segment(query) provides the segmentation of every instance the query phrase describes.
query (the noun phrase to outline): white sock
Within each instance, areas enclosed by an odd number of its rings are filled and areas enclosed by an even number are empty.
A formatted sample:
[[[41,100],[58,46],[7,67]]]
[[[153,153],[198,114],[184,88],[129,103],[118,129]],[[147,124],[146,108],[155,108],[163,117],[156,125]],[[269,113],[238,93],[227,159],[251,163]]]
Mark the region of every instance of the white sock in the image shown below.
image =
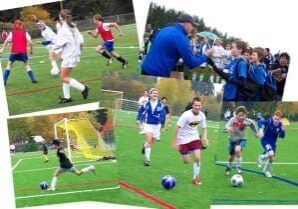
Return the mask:
[[[272,164],[273,163],[268,160],[265,165],[264,170],[265,172],[269,171],[272,165]]]
[[[71,78],[69,82],[70,86],[82,92],[85,88],[85,86],[81,83],[76,80],[77,79]]]
[[[242,157],[238,157],[240,158],[236,157],[235,159],[236,163],[236,167],[239,168],[241,167],[242,161]]]
[[[264,154],[262,154],[260,158],[262,160],[268,159],[268,153]]]
[[[52,68],[58,68],[58,66],[55,60],[51,61]]]
[[[62,86],[64,98],[68,99],[71,98],[70,93],[70,84],[63,82],[63,85]]]
[[[57,180],[58,178],[54,176],[52,179],[52,180],[50,188],[53,190],[57,189],[56,188]]]
[[[193,165],[193,179],[197,178],[199,176],[200,170],[200,162],[194,162]]]
[[[89,172],[95,169],[93,165],[91,165],[86,167],[82,169],[81,168],[81,172],[82,172],[84,173]]]
[[[145,160],[150,161],[151,148],[149,147],[145,147]]]

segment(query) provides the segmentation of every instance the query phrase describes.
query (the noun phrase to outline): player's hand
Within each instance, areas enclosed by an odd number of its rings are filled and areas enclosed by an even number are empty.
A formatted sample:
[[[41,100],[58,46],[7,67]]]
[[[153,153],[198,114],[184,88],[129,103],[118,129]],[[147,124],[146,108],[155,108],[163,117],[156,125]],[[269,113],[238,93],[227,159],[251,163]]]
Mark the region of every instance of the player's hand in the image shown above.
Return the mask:
[[[92,35],[92,31],[88,31],[88,34]]]
[[[122,32],[120,32],[119,35],[120,37],[123,36]]]
[[[203,148],[207,148],[209,145],[209,140],[207,139],[202,139],[202,142]]]

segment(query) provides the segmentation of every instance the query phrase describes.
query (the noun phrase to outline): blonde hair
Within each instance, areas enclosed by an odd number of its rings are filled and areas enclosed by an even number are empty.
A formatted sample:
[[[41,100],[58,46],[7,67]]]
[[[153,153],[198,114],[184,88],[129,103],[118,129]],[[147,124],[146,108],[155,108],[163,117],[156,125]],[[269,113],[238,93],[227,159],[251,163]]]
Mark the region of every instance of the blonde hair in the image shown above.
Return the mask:
[[[103,15],[97,14],[96,14],[92,17],[96,20],[99,21],[103,21],[104,20],[102,16]]]
[[[76,26],[74,22],[73,21],[73,16],[71,15],[71,11],[67,9],[64,9],[60,11],[60,15],[63,20],[65,20],[68,26],[73,28],[74,27]]]

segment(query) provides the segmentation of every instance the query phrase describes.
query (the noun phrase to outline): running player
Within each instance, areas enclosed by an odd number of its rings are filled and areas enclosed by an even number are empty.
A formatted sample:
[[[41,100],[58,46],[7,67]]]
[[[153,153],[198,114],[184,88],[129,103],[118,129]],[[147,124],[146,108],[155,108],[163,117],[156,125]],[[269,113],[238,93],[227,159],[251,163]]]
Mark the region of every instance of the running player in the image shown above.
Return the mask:
[[[198,96],[192,99],[192,109],[186,111],[181,115],[179,119],[175,130],[175,134],[173,142],[173,147],[178,150],[182,156],[183,163],[189,163],[190,160],[189,155],[191,152],[193,156],[193,178],[192,182],[196,185],[202,185],[201,181],[199,177],[200,172],[201,150],[204,144],[208,144],[207,135],[206,122],[206,118],[204,114],[201,110],[202,106],[201,100]],[[202,135],[201,139],[197,130],[197,126],[201,126]]]
[[[27,47],[29,44],[30,50],[29,54],[32,55],[33,53],[33,49],[32,44],[31,37],[27,31],[26,32],[25,27],[22,21],[18,20],[17,19],[14,23],[12,32],[9,34],[0,50],[0,54],[2,54],[5,49],[5,48],[10,41],[11,43],[11,54],[10,54],[7,66],[3,73],[4,84],[6,85],[14,63],[16,61],[21,61],[25,64],[25,68],[30,79],[33,84],[38,83],[29,64],[29,61],[27,53]]]
[[[57,169],[54,173],[49,190],[50,191],[54,191],[56,190],[56,186],[59,175],[65,172],[71,172],[78,176],[82,175],[84,173],[89,172],[93,172],[95,175],[95,169],[94,165],[91,165],[79,170],[76,168],[75,167],[66,155],[63,148],[59,147],[58,149],[57,147],[57,156],[59,159],[60,166]]]
[[[270,174],[270,169],[273,163],[275,154],[276,154],[276,147],[277,139],[280,138],[284,138],[285,136],[285,130],[283,125],[281,121],[280,122],[282,115],[281,111],[277,110],[278,111],[275,111],[273,116],[267,119],[261,120],[257,122],[261,138],[261,144],[264,150],[263,154],[259,155],[258,162],[258,167],[261,168],[264,160],[267,160],[263,170],[265,176],[268,177],[272,177],[271,172]],[[263,130],[263,126],[265,127]]]
[[[49,59],[51,63],[52,67],[51,72],[52,75],[58,75],[60,71],[56,62],[55,57],[54,42],[55,44],[56,33],[48,26],[43,21],[38,19],[36,16],[37,15],[32,15],[32,18],[36,24],[41,33],[41,37],[42,36],[44,40],[40,43],[43,45],[47,48],[49,55]]]
[[[145,154],[145,158],[144,165],[146,166],[150,166],[151,161],[150,157],[151,153],[151,150],[155,140],[159,139],[160,137],[161,124],[164,119],[165,115],[164,111],[164,107],[162,103],[158,98],[158,90],[155,88],[153,88],[149,90],[149,96],[150,98],[148,102],[147,102],[139,108],[138,115],[138,119],[143,116],[144,120],[143,125],[143,129],[146,135],[146,141],[143,146],[142,151],[143,154]]]
[[[258,134],[256,125],[254,121],[248,118],[247,117],[247,111],[246,107],[242,106],[238,106],[235,111],[235,116],[230,119],[227,123],[225,129],[229,134],[229,145],[228,149],[229,153],[228,162],[226,169],[226,175],[230,175],[231,170],[234,159],[236,160],[236,169],[238,174],[242,173],[241,165],[242,161],[242,151],[246,144],[247,139],[246,134],[246,127],[249,126],[256,136]]]
[[[59,103],[59,104],[73,102],[70,93],[70,86],[80,91],[85,101],[88,97],[89,91],[89,87],[84,85],[75,79],[70,76],[71,72],[73,68],[75,68],[80,59],[81,51],[83,47],[84,40],[82,36],[77,28],[75,23],[73,23],[72,18],[71,12],[65,9],[60,11],[60,18],[63,24],[56,37],[56,41],[53,49],[62,49],[61,59],[62,57],[61,70],[60,76],[62,83],[63,97],[61,97]]]
[[[117,59],[118,61],[122,63],[122,68],[126,68],[128,64],[129,63],[114,50],[114,36],[113,36],[111,28],[114,27],[117,29],[119,36],[123,36],[121,29],[117,23],[115,22],[105,23],[103,17],[99,14],[97,14],[93,16],[93,20],[94,22],[97,26],[96,31],[89,31],[88,33],[97,39],[100,35],[103,41],[103,44],[98,46],[96,50],[96,51],[104,57],[108,59],[107,64],[108,65],[112,64],[112,59],[113,57]]]

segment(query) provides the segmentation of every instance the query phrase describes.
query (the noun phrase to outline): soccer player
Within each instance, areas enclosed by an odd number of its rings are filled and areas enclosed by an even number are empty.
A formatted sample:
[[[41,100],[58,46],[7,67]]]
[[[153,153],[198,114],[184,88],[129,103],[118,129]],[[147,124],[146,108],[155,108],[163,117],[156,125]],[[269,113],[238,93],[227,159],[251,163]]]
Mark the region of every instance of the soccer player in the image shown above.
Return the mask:
[[[149,96],[150,98],[148,102],[147,102],[139,108],[138,114],[137,118],[143,117],[144,118],[143,125],[143,129],[146,136],[146,141],[143,146],[142,151],[142,153],[146,155],[145,156],[144,166],[150,166],[151,160],[150,156],[151,154],[151,150],[155,140],[159,139],[160,137],[161,124],[164,119],[165,115],[164,110],[164,106],[161,101],[161,100],[158,99],[158,90],[155,88],[153,88],[149,90]]]
[[[143,96],[140,97],[138,101],[139,107],[139,108],[147,102],[148,102],[149,99],[148,94],[148,90],[146,90],[143,92]],[[143,119],[145,118],[141,117],[138,117],[137,119],[137,123],[139,127],[140,132],[138,133],[143,134],[144,134],[143,125]]]
[[[73,102],[70,93],[70,87],[74,88],[81,92],[82,95],[85,100],[88,98],[89,92],[89,88],[81,83],[75,79],[70,76],[72,69],[76,67],[77,63],[79,62],[80,56],[84,41],[83,37],[80,33],[75,24],[72,20],[73,18],[69,10],[63,9],[60,13],[60,18],[63,24],[61,28],[58,32],[56,37],[56,41],[53,49],[62,49],[61,59],[62,58],[60,77],[62,82],[63,96],[61,97],[59,103],[59,104]]]
[[[256,136],[258,134],[256,125],[254,121],[248,118],[247,117],[247,110],[245,106],[238,106],[235,111],[235,116],[230,119],[227,123],[225,127],[225,129],[229,134],[229,145],[228,149],[229,153],[228,162],[226,169],[226,175],[230,175],[231,170],[234,159],[236,160],[236,169],[238,174],[242,173],[241,165],[242,161],[242,151],[246,144],[247,139],[246,134],[246,127],[249,126]]]
[[[22,21],[18,20],[17,19],[14,23],[12,32],[9,34],[0,50],[0,54],[2,54],[5,49],[5,48],[10,41],[11,43],[11,52],[7,66],[3,73],[3,78],[5,86],[6,85],[14,63],[16,61],[22,61],[24,64],[28,75],[32,83],[35,84],[39,82],[35,79],[35,78],[34,74],[29,64],[29,61],[27,53],[27,47],[29,44],[30,50],[29,54],[33,54],[33,49],[32,44],[31,37],[27,31],[26,32],[25,27]]]
[[[50,60],[52,66],[51,73],[54,75],[58,75],[60,71],[60,70],[56,62],[55,57],[54,42],[55,44],[56,33],[48,26],[41,20],[40,20],[35,16],[37,15],[32,15],[32,18],[36,24],[41,33],[41,37],[42,36],[44,40],[40,43],[47,48],[49,56],[49,60]]]
[[[93,172],[95,175],[95,169],[94,165],[91,165],[79,170],[75,167],[66,155],[63,148],[59,147],[58,149],[57,147],[57,156],[59,159],[60,166],[57,169],[54,173],[49,190],[50,191],[54,191],[56,190],[56,186],[59,175],[66,172],[71,172],[78,176],[82,175],[84,173],[89,172]]]
[[[280,138],[284,138],[285,136],[285,129],[281,121],[280,122],[282,115],[281,111],[277,110],[276,109],[273,116],[267,119],[261,120],[257,122],[261,139],[261,144],[264,150],[263,154],[259,155],[258,161],[258,167],[261,168],[264,160],[267,160],[263,170],[265,176],[270,178],[272,176],[270,172],[270,170],[272,166],[276,152],[276,147],[277,139]]]
[[[173,143],[173,147],[178,150],[182,156],[183,163],[189,163],[190,159],[189,156],[191,152],[193,156],[193,178],[192,183],[195,185],[202,185],[201,181],[199,177],[200,172],[201,150],[204,144],[208,144],[207,135],[206,122],[206,118],[204,114],[201,110],[202,106],[201,100],[198,96],[192,99],[192,109],[185,111],[180,117],[177,123]],[[199,125],[201,128],[202,133],[202,138],[200,138],[197,128]]]
[[[43,154],[43,159],[44,163],[48,163],[49,162],[48,155],[48,148],[45,140],[42,144]]]
[[[169,121],[170,123],[171,118],[171,114],[168,104],[168,98],[166,97],[162,97],[161,100],[164,106],[165,115],[164,122],[163,120],[161,125],[162,131],[166,131],[168,126]]]
[[[97,14],[93,16],[93,20],[94,22],[97,26],[96,31],[89,31],[88,33],[94,37],[96,38],[100,36],[102,37],[103,43],[97,47],[96,51],[104,57],[108,59],[107,64],[108,65],[112,64],[112,59],[113,57],[117,59],[118,61],[122,63],[122,68],[126,68],[128,64],[127,60],[126,60],[115,51],[114,46],[114,36],[113,36],[111,28],[115,27],[118,32],[119,36],[123,36],[121,29],[117,23],[116,22],[112,22],[106,23],[103,18],[100,14]]]

